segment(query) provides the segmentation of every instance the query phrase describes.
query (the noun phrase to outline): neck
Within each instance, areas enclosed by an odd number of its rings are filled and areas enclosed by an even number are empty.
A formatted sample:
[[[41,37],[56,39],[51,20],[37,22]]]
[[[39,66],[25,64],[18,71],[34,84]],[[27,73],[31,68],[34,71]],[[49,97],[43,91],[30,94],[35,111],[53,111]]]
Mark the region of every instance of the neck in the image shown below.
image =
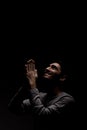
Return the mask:
[[[54,95],[52,96],[56,95],[54,96],[60,95],[58,94],[62,92],[63,91],[59,90],[58,86],[54,87],[53,85],[53,88],[49,89],[48,93],[47,91],[48,95],[52,95],[50,96]]]
[[[62,91],[59,89],[59,85],[58,82],[53,81],[55,80],[50,80],[43,78],[43,88],[48,94],[49,95],[57,95]]]
[[[57,95],[62,92],[58,87],[55,87],[54,91],[55,95]]]

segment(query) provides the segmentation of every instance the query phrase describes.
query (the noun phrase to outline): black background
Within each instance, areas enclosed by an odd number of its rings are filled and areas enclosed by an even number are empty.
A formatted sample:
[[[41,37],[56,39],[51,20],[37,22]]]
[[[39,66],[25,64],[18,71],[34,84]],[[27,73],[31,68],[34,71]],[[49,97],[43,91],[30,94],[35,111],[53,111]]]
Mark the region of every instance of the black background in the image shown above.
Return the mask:
[[[50,61],[57,61],[58,59],[62,60],[67,67],[67,70],[70,75],[72,80],[70,84],[70,87],[72,95],[75,97],[77,104],[81,103],[80,102],[81,87],[80,86],[81,82],[79,81],[80,79],[81,67],[79,72],[79,66],[80,68],[81,64],[78,59],[79,59],[79,48],[77,51],[77,48],[73,45],[72,44],[68,45],[61,43],[60,43],[57,41],[56,43],[50,40],[50,43],[43,44],[38,45],[29,41],[28,45],[27,45],[23,43],[18,46],[19,45],[11,45],[11,49],[10,47],[8,51],[8,44],[6,48],[4,47],[2,48],[4,52],[3,51],[2,53],[3,57],[1,57],[2,59],[1,65],[0,82],[1,82],[0,89],[0,114],[1,112],[0,121],[1,119],[0,124],[1,122],[0,128],[1,130],[5,130],[6,128],[10,130],[17,130],[22,129],[22,130],[33,127],[32,122],[32,117],[28,116],[30,115],[20,116],[16,116],[16,115],[11,113],[8,109],[8,103],[10,99],[21,85],[22,85],[24,78],[24,65],[28,58],[29,59],[31,58],[35,59],[36,63],[36,67],[38,70],[40,74],[48,64],[52,62]],[[81,113],[80,111],[80,115],[81,117]]]
[[[85,51],[83,50],[84,46],[84,40],[83,27],[81,26],[80,17],[79,13],[77,12],[73,14],[73,11],[69,12],[69,10],[61,12],[63,13],[59,17],[58,13],[56,16],[52,13],[51,12],[44,15],[42,13],[38,15],[38,13],[34,12],[33,15],[29,14],[27,18],[27,14],[23,12],[19,11],[15,14],[15,9],[11,14],[11,10],[7,11],[6,10],[3,16],[2,14],[1,27],[2,27],[1,32],[0,56],[0,130],[6,130],[4,129],[13,130],[25,130],[30,128],[32,130],[32,117],[27,116],[17,116],[8,111],[8,103],[10,99],[23,82],[24,78],[24,65],[27,60],[28,59],[33,58],[36,62],[36,66],[40,74],[43,70],[51,61],[59,59],[62,60],[67,67],[68,72],[72,78],[72,82],[70,83],[71,91],[76,100],[77,104],[78,114],[78,121],[79,123],[82,118],[83,112],[82,106],[83,102],[82,98],[84,94],[83,94],[82,90],[84,90],[84,80],[83,76],[85,60]]]

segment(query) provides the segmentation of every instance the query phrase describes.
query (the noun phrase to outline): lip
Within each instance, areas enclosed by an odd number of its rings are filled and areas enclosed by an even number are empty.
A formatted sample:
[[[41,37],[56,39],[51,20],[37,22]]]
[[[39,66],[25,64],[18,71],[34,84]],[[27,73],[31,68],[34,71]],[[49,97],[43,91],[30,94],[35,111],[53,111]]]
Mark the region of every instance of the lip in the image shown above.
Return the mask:
[[[50,75],[47,73],[43,74],[46,75]]]
[[[45,73],[44,76],[50,76],[52,74],[49,73]]]

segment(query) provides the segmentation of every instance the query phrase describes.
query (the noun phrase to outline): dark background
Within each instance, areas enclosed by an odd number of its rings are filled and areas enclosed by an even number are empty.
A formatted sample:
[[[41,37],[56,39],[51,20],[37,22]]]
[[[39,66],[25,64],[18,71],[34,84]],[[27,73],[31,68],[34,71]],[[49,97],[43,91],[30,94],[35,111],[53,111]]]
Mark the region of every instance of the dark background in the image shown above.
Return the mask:
[[[71,94],[76,98],[78,112],[76,116],[80,126],[82,123],[84,107],[85,107],[83,101],[85,100],[82,98],[85,94],[84,93],[85,84],[84,86],[84,77],[83,72],[85,72],[85,62],[86,60],[85,55],[86,57],[84,46],[85,41],[84,38],[85,36],[83,28],[84,28],[84,22],[80,22],[82,18],[84,21],[83,15],[78,10],[74,12],[73,13],[74,9],[69,9],[72,7],[71,6],[63,11],[61,7],[61,9],[57,14],[56,9],[54,13],[48,10],[44,15],[44,10],[40,14],[40,10],[36,11],[30,10],[29,14],[26,13],[28,8],[25,11],[19,10],[16,13],[16,8],[12,9],[13,7],[11,9],[5,10],[4,11],[4,7],[2,11],[1,24],[1,32],[0,55],[0,130],[25,130],[30,128],[32,130],[33,125],[32,124],[32,117],[28,116],[29,115],[21,116],[15,116],[17,115],[11,113],[8,109],[8,103],[11,98],[17,90],[23,83],[25,74],[24,71],[24,65],[27,60],[28,59],[33,58],[36,62],[36,67],[40,75],[44,69],[51,61],[59,59],[63,61],[67,68],[68,73],[71,77],[70,86]]]
[[[18,116],[12,113],[8,110],[8,103],[10,100],[10,99],[14,94],[17,90],[22,84],[24,80],[25,73],[24,69],[24,65],[27,60],[28,59],[32,58],[35,59],[36,63],[36,67],[38,70],[39,74],[41,74],[45,67],[52,61],[62,60],[66,66],[67,71],[68,73],[71,77],[70,86],[71,94],[74,96],[77,103],[79,106],[80,101],[80,97],[81,91],[80,83],[81,83],[79,80],[81,70],[79,74],[79,64],[81,65],[78,59],[80,50],[75,47],[74,45],[70,44],[69,45],[57,42],[56,43],[50,40],[50,42],[47,47],[47,43],[45,44],[40,43],[39,45],[36,44],[32,42],[28,42],[28,45],[24,44],[20,44],[19,46],[15,44],[10,46],[10,48],[7,44],[5,48],[3,45],[2,49],[3,51],[1,54],[1,64],[0,83],[1,81],[0,90],[0,129],[3,130],[7,129],[10,130],[20,130],[18,129],[24,130],[29,128],[32,130],[33,125],[32,124],[32,117],[28,115],[20,116]],[[80,111],[80,115],[81,117],[81,113]],[[3,54],[3,58],[2,56]]]

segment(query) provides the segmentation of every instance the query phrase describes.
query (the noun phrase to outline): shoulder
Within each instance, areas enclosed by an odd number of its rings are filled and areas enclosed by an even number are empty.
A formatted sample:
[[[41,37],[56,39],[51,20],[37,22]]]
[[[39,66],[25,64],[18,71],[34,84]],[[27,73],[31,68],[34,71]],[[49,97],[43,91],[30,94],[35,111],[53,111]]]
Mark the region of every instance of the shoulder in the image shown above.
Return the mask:
[[[59,95],[60,100],[61,99],[64,99],[74,102],[75,100],[73,96],[65,92],[61,92]]]
[[[75,100],[73,96],[65,92],[61,92],[58,97],[58,101],[63,104],[67,105],[71,105],[69,104],[74,105],[75,104]]]

